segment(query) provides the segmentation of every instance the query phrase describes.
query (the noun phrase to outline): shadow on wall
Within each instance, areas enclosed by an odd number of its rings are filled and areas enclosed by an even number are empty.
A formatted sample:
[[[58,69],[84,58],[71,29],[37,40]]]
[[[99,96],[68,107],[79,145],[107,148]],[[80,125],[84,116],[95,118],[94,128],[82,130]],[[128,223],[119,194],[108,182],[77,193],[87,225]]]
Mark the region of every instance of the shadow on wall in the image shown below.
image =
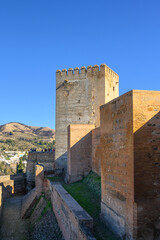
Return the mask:
[[[137,204],[137,223],[138,231],[142,232],[147,226],[147,229],[152,228],[153,230],[153,224],[160,216],[160,112],[159,112],[148,121],[134,133],[134,177],[134,181],[135,201]],[[139,123],[137,119],[137,123],[135,120],[135,126],[138,128]],[[143,118],[142,113],[140,118]]]
[[[74,182],[80,180],[89,173],[92,169],[92,131],[91,131],[84,136],[76,143],[72,146],[69,145],[68,150],[68,164],[67,168],[68,178],[68,182]]]
[[[56,172],[57,174],[63,172],[61,171],[66,171],[67,165],[67,151],[55,160]]]
[[[10,176],[10,179],[14,181],[14,194],[25,194],[26,192],[26,174],[24,173],[18,173],[20,174],[15,174]]]
[[[3,200],[7,198],[10,198],[12,195],[14,190],[13,186],[9,185],[5,185],[4,183],[0,183],[0,186],[2,186],[2,198]]]

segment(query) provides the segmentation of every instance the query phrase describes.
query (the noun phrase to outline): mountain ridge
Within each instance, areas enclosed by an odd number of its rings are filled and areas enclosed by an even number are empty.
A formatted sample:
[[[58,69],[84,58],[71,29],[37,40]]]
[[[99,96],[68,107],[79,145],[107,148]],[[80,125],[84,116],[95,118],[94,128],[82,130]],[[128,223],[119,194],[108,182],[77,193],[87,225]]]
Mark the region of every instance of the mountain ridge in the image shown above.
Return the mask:
[[[17,122],[10,122],[0,126],[0,149],[5,150],[23,150],[27,151],[31,148],[38,148],[38,150],[40,150],[49,147],[53,147],[53,145],[55,138],[55,130],[52,129],[48,127],[29,126],[25,124]]]

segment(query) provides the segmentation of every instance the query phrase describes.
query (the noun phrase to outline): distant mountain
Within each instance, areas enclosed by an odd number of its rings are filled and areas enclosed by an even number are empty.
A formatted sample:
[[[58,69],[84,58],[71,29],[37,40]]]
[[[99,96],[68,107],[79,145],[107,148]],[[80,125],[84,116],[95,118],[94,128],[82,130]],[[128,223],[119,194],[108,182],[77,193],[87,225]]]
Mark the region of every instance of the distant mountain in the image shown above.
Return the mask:
[[[55,137],[55,132],[53,129],[46,127],[40,127],[30,126],[20,123],[16,122],[12,122],[2,125],[0,125],[0,149],[3,150],[19,150],[26,151],[30,149],[31,148],[37,148],[37,150],[40,150],[45,148],[49,148],[53,147],[53,145]]]

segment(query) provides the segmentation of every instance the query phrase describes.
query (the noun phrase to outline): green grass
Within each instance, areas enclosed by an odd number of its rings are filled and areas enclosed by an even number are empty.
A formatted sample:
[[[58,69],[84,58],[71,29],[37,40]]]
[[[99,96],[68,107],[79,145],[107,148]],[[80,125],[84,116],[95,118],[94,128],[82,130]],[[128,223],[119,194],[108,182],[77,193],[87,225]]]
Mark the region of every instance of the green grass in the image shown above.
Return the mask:
[[[115,235],[101,222],[100,218],[100,214],[101,194],[101,177],[96,174],[92,172],[82,180],[75,183],[69,184],[64,183],[63,179],[60,177],[54,177],[48,178],[52,181],[61,182],[61,183],[66,190],[91,216],[92,217],[94,222],[94,226],[93,233],[97,240],[119,240],[120,238]]]
[[[52,203],[49,201],[44,197],[44,198],[47,203],[46,207],[42,210],[41,215],[39,220],[47,213],[48,209],[52,209]]]
[[[43,193],[42,196],[41,194],[35,203],[31,211],[30,217],[32,215],[35,209],[40,201],[40,200],[44,195]]]
[[[53,176],[55,177],[47,177],[48,179],[54,182],[63,182],[63,178],[58,176]]]

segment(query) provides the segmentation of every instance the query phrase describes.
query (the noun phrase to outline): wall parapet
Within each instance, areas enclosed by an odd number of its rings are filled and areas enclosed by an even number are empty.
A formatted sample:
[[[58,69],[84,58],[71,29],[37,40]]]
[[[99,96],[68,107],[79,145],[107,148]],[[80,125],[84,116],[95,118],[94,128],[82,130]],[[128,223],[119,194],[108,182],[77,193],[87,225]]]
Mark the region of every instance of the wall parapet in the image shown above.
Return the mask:
[[[73,68],[59,70],[59,68],[56,72],[56,77],[59,78],[69,76],[67,77],[75,76],[75,77],[88,74],[99,74],[108,73],[113,76],[119,78],[118,74],[115,72],[105,64],[101,64],[99,68],[99,65],[90,66],[92,65],[87,66],[87,68],[84,66],[82,66],[79,70],[79,67],[75,67],[73,71]]]
[[[93,236],[91,232],[93,227],[93,220],[91,216],[74,200],[68,192],[64,189],[60,183],[51,183],[50,181],[51,198],[53,209],[54,212],[61,230],[65,239],[68,240],[76,240],[74,239],[80,240],[84,239],[85,240],[89,239],[92,240],[96,240]],[[88,231],[85,230],[88,229]]]

